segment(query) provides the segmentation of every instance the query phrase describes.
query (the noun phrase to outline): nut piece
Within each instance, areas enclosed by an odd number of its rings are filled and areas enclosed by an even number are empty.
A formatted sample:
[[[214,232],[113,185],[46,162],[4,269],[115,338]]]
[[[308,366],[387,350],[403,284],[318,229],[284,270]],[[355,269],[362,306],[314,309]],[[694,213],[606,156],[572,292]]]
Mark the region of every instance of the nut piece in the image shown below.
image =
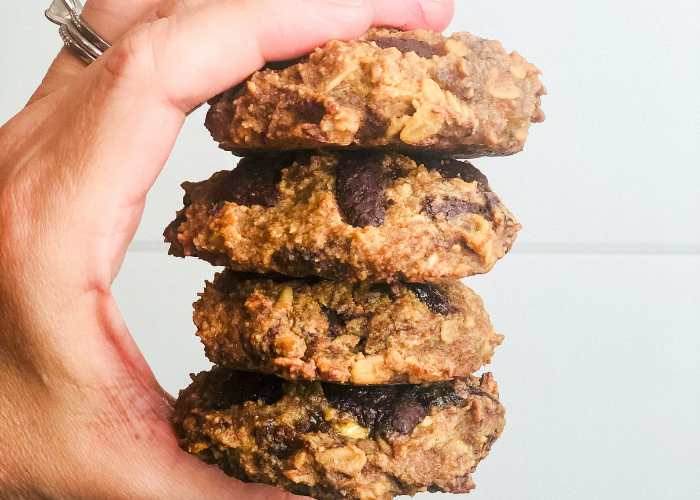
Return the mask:
[[[307,484],[309,486],[313,486],[317,483],[313,473],[311,473],[313,460],[310,454],[305,451],[299,451],[292,459],[292,464],[294,468],[284,472],[284,475],[294,482],[297,483]]]
[[[278,300],[278,305],[283,307],[286,306],[291,306],[293,302],[293,291],[291,287],[285,287],[282,291]]]
[[[446,101],[445,94],[438,84],[433,79],[427,78],[421,82],[421,94],[427,101],[432,103],[441,105],[445,105]]]
[[[523,65],[517,64],[519,65],[514,65],[510,67],[510,72],[515,78],[520,79],[524,79],[527,75],[527,70]]]
[[[459,320],[452,319],[448,320],[442,320],[441,330],[440,334],[441,340],[447,344],[452,344],[459,336],[463,328]]]
[[[327,450],[320,453],[316,461],[328,470],[340,472],[349,476],[353,477],[359,474],[366,463],[367,459],[364,452],[356,446],[350,444],[344,447]]]
[[[277,336],[274,341],[274,349],[276,354],[281,357],[288,358],[302,358],[306,351],[307,346],[304,340],[298,336],[290,332]]]
[[[361,426],[355,422],[349,422],[338,428],[338,432],[342,435],[354,439],[364,439],[368,437],[370,432],[367,428]]]
[[[380,355],[376,355],[365,358],[359,360],[354,364],[351,375],[353,383],[361,385],[366,384],[379,384],[388,381],[391,377],[392,371],[386,367],[384,357]]]
[[[500,99],[511,100],[516,99],[520,97],[522,93],[519,87],[513,84],[506,86],[499,86],[497,87],[487,86],[487,90],[490,95],[495,98]]]
[[[453,39],[448,39],[445,43],[445,48],[446,52],[454,54],[460,57],[464,57],[472,51],[463,43]]]
[[[417,144],[434,135],[441,130],[444,124],[444,118],[440,115],[433,112],[433,105],[428,104],[420,107],[418,109],[407,123],[400,135],[400,139],[405,143],[410,144]]]

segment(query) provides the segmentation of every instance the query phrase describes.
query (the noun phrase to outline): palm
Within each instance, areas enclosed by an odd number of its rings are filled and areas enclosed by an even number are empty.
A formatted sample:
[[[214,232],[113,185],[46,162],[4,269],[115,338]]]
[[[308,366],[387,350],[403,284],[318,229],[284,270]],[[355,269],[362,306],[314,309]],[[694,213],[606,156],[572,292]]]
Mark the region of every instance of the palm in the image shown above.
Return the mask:
[[[364,32],[374,19],[375,24],[443,29],[452,15],[453,2],[426,0],[366,0],[347,5],[329,0],[210,1],[206,0],[90,0],[84,12],[91,25],[113,42],[112,49],[86,69],[64,50],[28,106],[0,131],[0,489],[8,498],[280,498],[285,495],[267,486],[241,484],[179,450],[170,424],[171,398],[160,388],[122,319],[110,288],[141,218],[146,194],[166,161],[188,111],[241,80],[268,60],[296,57],[333,38],[350,38]]]

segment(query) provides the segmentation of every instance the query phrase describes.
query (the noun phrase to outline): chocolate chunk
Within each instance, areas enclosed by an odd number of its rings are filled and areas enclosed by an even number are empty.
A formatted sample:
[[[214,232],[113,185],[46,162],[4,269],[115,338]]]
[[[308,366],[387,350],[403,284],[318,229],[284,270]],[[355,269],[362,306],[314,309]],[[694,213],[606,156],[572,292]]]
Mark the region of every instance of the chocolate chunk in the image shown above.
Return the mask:
[[[287,275],[295,277],[306,277],[312,275],[317,275],[333,279],[339,282],[347,278],[349,267],[324,253],[301,248],[282,248],[273,252],[272,259],[273,265],[282,272]]]
[[[410,386],[409,391],[424,408],[428,409],[432,406],[437,406],[441,407],[448,406],[456,406],[463,402],[463,398],[456,394],[454,386],[451,382],[438,382],[436,383],[428,384],[417,386]]]
[[[397,434],[410,435],[414,429],[427,415],[431,406],[452,406],[460,404],[464,400],[456,394],[452,381],[422,385],[364,386],[349,386],[327,383],[322,383],[324,394],[330,405],[337,410],[350,413],[360,425],[369,429],[372,433],[376,432],[386,437]]]
[[[205,388],[202,393],[202,398],[205,405],[214,410],[223,410],[235,405],[241,405],[247,401],[261,401],[265,404],[270,405],[275,403],[283,397],[283,380],[277,377],[265,374],[234,371],[219,367],[211,371],[207,379]]]
[[[448,197],[437,203],[436,198],[428,196],[424,201],[422,207],[422,212],[429,216],[433,220],[437,219],[439,214],[443,214],[446,220],[450,220],[466,213],[473,213],[478,214],[489,220],[493,220],[493,215],[490,209],[492,205],[484,206],[463,199]]]
[[[276,456],[281,459],[285,459],[290,457],[303,447],[303,441],[299,438],[299,434],[294,427],[280,426],[273,420],[268,420],[263,424],[255,428],[255,440],[257,445],[261,448],[268,449]]]
[[[346,322],[341,315],[339,315],[337,311],[321,306],[322,311],[326,314],[329,325],[329,330],[332,336],[335,337],[342,335],[344,329],[346,325]]]
[[[330,428],[330,424],[325,421],[324,413],[322,409],[315,409],[308,412],[306,420],[302,419],[295,424],[295,428],[301,433],[327,432]]]
[[[214,205],[220,202],[230,202],[247,206],[258,205],[269,208],[275,205],[278,199],[277,185],[281,180],[282,175],[281,170],[291,164],[289,157],[285,156],[260,156],[243,158],[235,169],[222,175],[216,179],[217,183],[211,192],[209,201]]]
[[[326,113],[326,107],[321,103],[310,100],[299,100],[294,103],[294,110],[303,122],[310,124],[320,124]]]
[[[376,141],[384,138],[389,125],[389,120],[376,113],[371,107],[365,105],[365,113],[359,129],[356,136],[355,142],[368,141]]]
[[[453,381],[447,381],[421,385],[365,386],[342,385],[329,383],[321,383],[326,398],[331,406],[340,411],[350,413],[360,425],[367,428],[373,433],[377,432],[386,437],[397,434],[410,435],[415,427],[428,415],[431,406],[455,406],[463,403],[463,398],[456,394]]]
[[[397,386],[346,386],[328,383],[322,383],[324,393],[331,406],[338,410],[352,414],[360,425],[371,430],[376,430],[381,421],[386,420],[390,415],[397,396]]]
[[[346,153],[340,158],[336,167],[336,197],[341,216],[345,222],[355,227],[380,226],[384,221],[387,205],[385,193],[391,182],[393,175],[383,164],[384,155],[362,152],[360,153]]]
[[[417,164],[423,164],[427,170],[436,170],[443,178],[459,178],[468,183],[475,181],[481,189],[490,190],[487,177],[469,162],[452,159],[429,156],[414,157]]]
[[[279,61],[270,61],[266,63],[262,70],[269,69],[275,71],[282,71],[297,64],[303,60],[307,56],[303,56],[296,58],[287,60]]]
[[[365,351],[367,343],[368,338],[360,338],[359,342],[356,344],[352,350],[352,352],[356,354],[359,353],[365,353]]]
[[[395,295],[391,285],[387,283],[372,283],[369,287],[368,291],[372,293],[380,293],[389,296],[392,300],[395,300]]]
[[[414,52],[420,57],[428,59],[440,55],[435,48],[428,43],[427,42],[413,39],[408,39],[393,37],[389,37],[376,40],[375,41],[379,47],[384,49],[394,47],[403,53]]]
[[[391,411],[381,422],[378,429],[382,436],[389,437],[395,434],[410,435],[418,424],[427,416],[427,412],[419,402],[412,395],[408,394],[397,399]]]
[[[455,310],[446,298],[437,287],[427,283],[406,283],[406,287],[410,289],[415,294],[418,299],[427,305],[428,309],[434,313],[445,315],[455,312]]]

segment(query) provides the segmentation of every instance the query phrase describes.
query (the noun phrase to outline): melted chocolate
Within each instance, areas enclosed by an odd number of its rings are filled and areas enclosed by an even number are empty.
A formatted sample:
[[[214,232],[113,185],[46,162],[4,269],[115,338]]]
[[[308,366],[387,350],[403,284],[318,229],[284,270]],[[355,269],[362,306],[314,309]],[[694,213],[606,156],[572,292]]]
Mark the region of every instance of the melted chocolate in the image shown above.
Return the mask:
[[[358,386],[322,383],[325,396],[332,408],[352,414],[359,424],[385,437],[397,434],[410,435],[414,429],[427,415],[431,406],[457,406],[464,400],[456,394],[452,382],[439,382],[434,384],[420,385]]]
[[[321,306],[322,311],[326,314],[329,325],[329,332],[331,333],[332,337],[336,337],[342,334],[347,322],[351,318],[346,318],[345,316],[340,314],[336,311],[327,307]]]
[[[427,305],[428,309],[434,313],[445,315],[455,312],[455,310],[449,302],[449,301],[438,288],[428,283],[406,283],[406,287],[410,289],[416,296],[420,300]]]
[[[224,173],[217,179],[217,183],[210,193],[210,201],[214,207],[221,202],[230,202],[246,206],[258,205],[269,208],[274,206],[278,199],[277,185],[281,180],[282,175],[281,170],[291,164],[290,158],[286,156],[260,156],[243,158],[234,170]]]
[[[223,410],[235,405],[241,405],[247,401],[261,401],[265,404],[270,405],[275,403],[283,397],[283,380],[275,376],[258,373],[236,371],[223,368],[216,368],[208,374],[205,389],[201,392],[204,405],[215,410]]]
[[[355,227],[364,227],[368,226],[377,227],[383,224],[387,207],[386,192],[392,181],[396,178],[396,174],[388,167],[383,164],[384,155],[379,153],[355,152],[343,154],[340,158],[336,167],[336,198],[340,212],[345,222]]]
[[[470,163],[466,161],[461,161],[449,158],[443,158],[430,156],[414,157],[415,162],[424,165],[426,169],[437,171],[443,178],[459,178],[468,183],[475,181],[481,189],[490,190],[488,180],[486,176]]]
[[[473,213],[478,214],[489,220],[493,220],[493,215],[490,210],[491,206],[490,202],[485,206],[465,200],[457,198],[444,198],[441,202],[437,202],[434,197],[426,197],[422,206],[422,212],[429,216],[433,220],[437,219],[439,214],[443,214],[446,220],[450,220],[466,213]]]

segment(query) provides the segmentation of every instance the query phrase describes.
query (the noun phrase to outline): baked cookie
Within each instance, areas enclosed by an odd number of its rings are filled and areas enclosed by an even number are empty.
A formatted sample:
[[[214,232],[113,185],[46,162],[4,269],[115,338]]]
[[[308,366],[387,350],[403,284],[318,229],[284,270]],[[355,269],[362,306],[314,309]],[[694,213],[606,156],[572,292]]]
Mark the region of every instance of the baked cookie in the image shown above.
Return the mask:
[[[217,367],[193,377],[193,383],[178,396],[173,420],[182,448],[211,464],[216,464],[228,474],[244,481],[271,484],[297,494],[323,499],[366,499],[389,500],[395,496],[423,491],[465,493],[475,488],[470,474],[489,451],[505,426],[504,409],[498,399],[497,385],[489,372],[480,378],[470,377],[420,386],[374,386],[360,387],[301,381],[287,382],[270,375],[241,372]]]
[[[314,275],[334,280],[408,281],[421,282],[447,277],[460,278],[488,271],[511,247],[521,226],[492,191],[485,176],[467,162],[429,157],[412,159],[397,153],[357,152],[299,152],[286,155],[243,158],[235,170],[219,172],[206,181],[183,184],[185,207],[165,231],[165,239],[171,243],[170,253],[177,256],[195,255],[216,265],[224,265],[239,271],[264,272],[274,271],[296,277]]]
[[[503,336],[495,333],[479,296],[457,280],[443,280],[432,283],[378,284],[367,282],[333,282],[316,278],[295,279],[280,275],[252,275],[226,270],[209,283],[195,305],[194,320],[208,358],[214,363],[234,368],[272,373],[287,379],[304,379],[356,384],[419,383],[438,381],[472,374],[490,361],[495,347],[501,343]]]
[[[362,37],[348,42],[332,41],[304,59],[272,64],[253,74],[246,82],[212,99],[205,124],[221,147],[242,156],[261,150],[313,149],[327,147],[377,148],[384,147],[405,152],[426,151],[463,158],[508,155],[522,150],[531,124],[543,121],[545,117],[540,107],[540,96],[547,92],[539,79],[540,71],[516,52],[508,54],[499,42],[478,38],[465,32],[455,33],[449,37],[422,30],[402,32],[393,29],[373,28]]]

